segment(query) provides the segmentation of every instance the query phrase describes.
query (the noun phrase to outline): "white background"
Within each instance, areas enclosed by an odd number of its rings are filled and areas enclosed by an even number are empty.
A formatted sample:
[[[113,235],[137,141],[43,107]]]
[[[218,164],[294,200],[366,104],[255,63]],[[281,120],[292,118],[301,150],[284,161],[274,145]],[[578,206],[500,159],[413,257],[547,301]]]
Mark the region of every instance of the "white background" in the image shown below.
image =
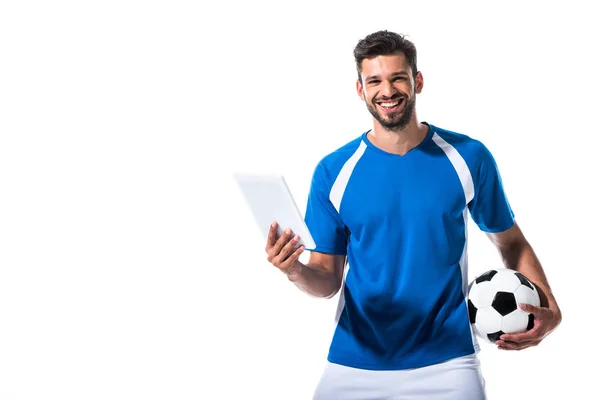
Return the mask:
[[[599,195],[591,191],[598,186],[597,123],[598,62],[595,54],[600,33],[590,2],[501,2],[494,6],[460,2],[295,2],[222,2],[121,0],[96,2],[58,1],[4,1],[0,8],[0,399],[309,399],[320,375],[330,342],[337,299],[314,299],[300,292],[266,261],[263,242],[230,174],[236,170],[283,173],[303,211],[313,169],[319,159],[371,127],[371,117],[355,92],[355,70],[352,50],[359,39],[376,30],[387,29],[407,34],[416,43],[426,86],[416,102],[419,119],[481,139],[495,155],[518,221],[540,257],[564,314],[563,324],[538,347],[521,352],[501,352],[492,345],[484,346],[481,355],[490,399],[592,398],[597,391],[597,307]],[[499,257],[486,237],[470,222],[470,277],[501,264]]]

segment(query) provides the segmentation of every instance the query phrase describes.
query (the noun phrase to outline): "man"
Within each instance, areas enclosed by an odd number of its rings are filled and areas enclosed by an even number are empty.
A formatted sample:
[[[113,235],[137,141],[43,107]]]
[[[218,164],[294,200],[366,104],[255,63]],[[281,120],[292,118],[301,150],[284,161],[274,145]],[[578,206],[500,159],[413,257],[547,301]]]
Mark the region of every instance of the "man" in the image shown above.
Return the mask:
[[[533,329],[523,334],[504,335],[496,344],[501,349],[518,350],[536,345],[560,324],[561,313],[536,255],[517,224],[504,192],[500,175],[493,156],[482,143],[470,137],[418,121],[415,109],[416,97],[423,89],[423,76],[417,69],[415,46],[399,34],[381,30],[359,41],[354,52],[358,72],[357,91],[373,118],[373,128],[322,159],[314,170],[305,219],[317,245],[306,265],[297,260],[304,248],[295,249],[299,238],[288,230],[278,239],[274,223],[267,245],[268,260],[300,288],[311,295],[330,298],[341,289],[336,328],[331,344],[326,368],[314,395],[314,400],[439,399],[479,400],[487,398],[477,356],[478,345],[470,326],[466,301],[467,276],[467,219],[469,214],[497,247],[505,265],[522,273],[539,287],[543,307],[523,306],[536,317]]]

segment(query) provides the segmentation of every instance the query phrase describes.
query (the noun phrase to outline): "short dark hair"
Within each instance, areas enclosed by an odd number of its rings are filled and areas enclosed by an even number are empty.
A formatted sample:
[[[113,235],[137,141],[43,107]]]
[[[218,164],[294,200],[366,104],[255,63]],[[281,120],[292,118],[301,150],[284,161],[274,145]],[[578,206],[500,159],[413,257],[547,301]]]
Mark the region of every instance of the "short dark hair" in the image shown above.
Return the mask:
[[[403,53],[412,69],[413,78],[415,78],[418,72],[417,67],[417,51],[415,45],[403,35],[385,30],[381,30],[370,34],[358,42],[354,50],[354,54],[359,80],[361,80],[362,60],[369,59],[384,55],[391,55]]]

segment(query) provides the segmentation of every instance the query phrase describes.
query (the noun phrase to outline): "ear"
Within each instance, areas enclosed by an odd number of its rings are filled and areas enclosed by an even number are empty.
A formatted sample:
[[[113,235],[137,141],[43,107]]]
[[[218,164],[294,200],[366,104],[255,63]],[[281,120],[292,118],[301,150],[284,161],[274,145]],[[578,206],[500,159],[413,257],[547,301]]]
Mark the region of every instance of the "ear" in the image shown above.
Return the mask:
[[[356,89],[359,96],[364,102],[365,100],[365,95],[364,97],[363,87],[361,81],[358,79],[357,78],[356,85]]]
[[[423,88],[424,82],[423,77],[421,72],[418,72],[415,81],[415,92],[418,94],[420,94]]]

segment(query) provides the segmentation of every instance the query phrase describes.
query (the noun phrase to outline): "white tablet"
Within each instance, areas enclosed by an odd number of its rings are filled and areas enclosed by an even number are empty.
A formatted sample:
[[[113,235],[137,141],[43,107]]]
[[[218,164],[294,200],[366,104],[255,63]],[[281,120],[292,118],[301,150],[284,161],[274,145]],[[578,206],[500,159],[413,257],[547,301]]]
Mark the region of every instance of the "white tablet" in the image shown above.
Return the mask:
[[[281,236],[286,228],[290,228],[292,232],[300,236],[300,241],[297,246],[304,245],[306,250],[313,250],[316,246],[311,235],[283,176],[277,175],[238,173],[233,173],[234,177],[257,223],[258,227],[266,245],[271,224],[274,222],[278,222],[278,236]]]

